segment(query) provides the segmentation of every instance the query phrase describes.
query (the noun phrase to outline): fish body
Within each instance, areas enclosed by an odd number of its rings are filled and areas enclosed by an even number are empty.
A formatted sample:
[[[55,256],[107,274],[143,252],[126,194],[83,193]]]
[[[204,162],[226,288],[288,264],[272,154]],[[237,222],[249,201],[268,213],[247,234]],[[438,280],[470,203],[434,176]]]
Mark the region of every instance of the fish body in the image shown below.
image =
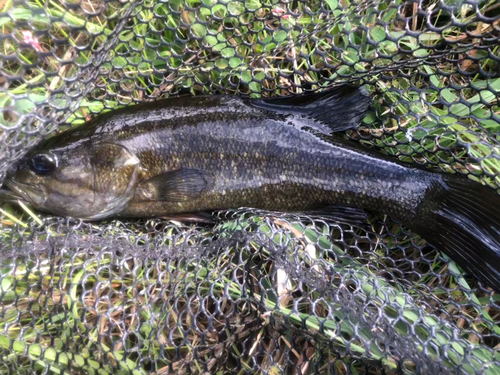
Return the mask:
[[[403,222],[433,244],[440,247],[461,265],[489,284],[500,288],[500,210],[500,197],[489,189],[460,176],[437,173],[403,163],[394,158],[386,157],[332,136],[332,132],[348,129],[360,123],[369,108],[370,99],[363,89],[345,86],[320,93],[285,99],[247,99],[229,96],[185,97],[162,100],[113,111],[97,117],[89,124],[43,142],[7,177],[6,183],[13,196],[23,199],[43,211],[90,220],[99,220],[111,217],[143,218],[182,215],[188,213],[246,207],[277,211],[300,212],[327,209],[333,206],[343,206],[385,213]]]
[[[172,214],[239,207],[255,207],[268,210],[289,211],[301,211],[321,208],[333,204],[348,204],[374,210],[391,207],[390,211],[400,217],[406,216],[417,206],[431,174],[405,167],[397,163],[381,160],[348,148],[340,143],[328,142],[309,132],[304,132],[300,118],[293,115],[270,118],[260,111],[245,106],[240,100],[223,98],[206,98],[204,104],[209,108],[217,108],[217,112],[199,113],[194,120],[190,114],[198,112],[182,97],[175,112],[179,114],[170,120],[160,114],[158,123],[152,123],[141,126],[134,133],[125,123],[136,121],[134,116],[121,118],[119,134],[105,132],[108,137],[132,152],[140,161],[144,183],[139,183],[135,196],[124,210],[117,215],[127,217],[152,217]],[[147,183],[150,179],[168,172],[181,170],[198,170],[209,180],[201,194],[186,193],[186,199],[158,200],[154,184]]]

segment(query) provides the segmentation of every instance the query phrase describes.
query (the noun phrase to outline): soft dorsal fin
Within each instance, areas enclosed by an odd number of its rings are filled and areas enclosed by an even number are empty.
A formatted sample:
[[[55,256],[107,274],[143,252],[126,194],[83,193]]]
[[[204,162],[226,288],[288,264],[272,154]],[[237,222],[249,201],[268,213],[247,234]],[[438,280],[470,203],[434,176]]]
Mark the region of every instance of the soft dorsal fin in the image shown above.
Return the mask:
[[[183,168],[166,172],[153,177],[147,180],[141,184],[144,190],[143,195],[147,200],[162,201],[179,202],[184,201],[198,197],[205,191],[209,189],[213,184],[213,178],[207,173],[198,169]]]
[[[371,98],[364,86],[356,87],[347,84],[316,93],[309,93],[301,95],[295,95],[287,97],[256,99],[249,100],[245,103],[253,107],[280,114],[292,114],[303,115],[315,120],[328,127],[331,132],[338,132],[357,127],[366,115],[371,103]]]

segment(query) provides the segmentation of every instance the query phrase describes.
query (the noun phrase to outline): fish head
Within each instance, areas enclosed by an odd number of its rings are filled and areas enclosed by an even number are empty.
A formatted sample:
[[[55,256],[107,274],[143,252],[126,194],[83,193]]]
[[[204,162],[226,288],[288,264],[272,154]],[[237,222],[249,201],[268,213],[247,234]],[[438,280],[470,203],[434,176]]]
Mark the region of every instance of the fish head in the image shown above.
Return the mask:
[[[97,144],[88,141],[59,148],[45,149],[38,148],[28,155],[9,171],[4,182],[9,189],[8,196],[10,200],[20,200],[31,205],[38,210],[61,216],[69,216],[85,220],[100,220],[111,216],[123,210],[134,195],[140,172],[140,163],[137,157],[124,146],[110,142],[101,142]]]

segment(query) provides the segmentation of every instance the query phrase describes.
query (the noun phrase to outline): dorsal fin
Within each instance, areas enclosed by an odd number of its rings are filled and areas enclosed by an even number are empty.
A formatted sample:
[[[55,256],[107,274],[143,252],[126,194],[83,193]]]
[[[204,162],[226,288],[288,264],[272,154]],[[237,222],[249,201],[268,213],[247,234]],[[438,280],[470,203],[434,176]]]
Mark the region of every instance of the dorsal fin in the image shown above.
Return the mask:
[[[357,87],[346,85],[335,87],[321,92],[309,93],[301,95],[295,95],[287,97],[256,99],[247,100],[247,104],[253,107],[280,114],[293,114],[302,115],[315,120],[325,125],[333,132],[338,132],[357,127],[366,115],[371,103],[371,99],[367,91],[363,86]]]

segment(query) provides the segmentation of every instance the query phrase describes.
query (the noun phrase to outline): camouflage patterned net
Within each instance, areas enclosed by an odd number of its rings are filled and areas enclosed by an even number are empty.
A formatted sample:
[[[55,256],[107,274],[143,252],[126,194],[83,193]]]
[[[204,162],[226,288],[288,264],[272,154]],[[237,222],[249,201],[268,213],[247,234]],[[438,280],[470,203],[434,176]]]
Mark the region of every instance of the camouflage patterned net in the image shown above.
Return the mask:
[[[393,374],[500,374],[500,297],[423,240],[386,216],[371,216],[368,223],[358,227],[325,219],[247,210],[214,213],[216,226],[188,226],[160,220],[88,223],[30,213],[29,209],[3,205],[0,212],[0,374]],[[274,0],[68,1],[0,0],[0,176],[41,138],[110,109],[170,95],[223,93],[259,96],[288,95],[348,81],[364,82],[374,94],[373,111],[359,128],[345,135],[405,160],[468,175],[496,189],[500,188],[500,5],[497,1],[423,0],[416,2],[325,0],[278,2]]]

